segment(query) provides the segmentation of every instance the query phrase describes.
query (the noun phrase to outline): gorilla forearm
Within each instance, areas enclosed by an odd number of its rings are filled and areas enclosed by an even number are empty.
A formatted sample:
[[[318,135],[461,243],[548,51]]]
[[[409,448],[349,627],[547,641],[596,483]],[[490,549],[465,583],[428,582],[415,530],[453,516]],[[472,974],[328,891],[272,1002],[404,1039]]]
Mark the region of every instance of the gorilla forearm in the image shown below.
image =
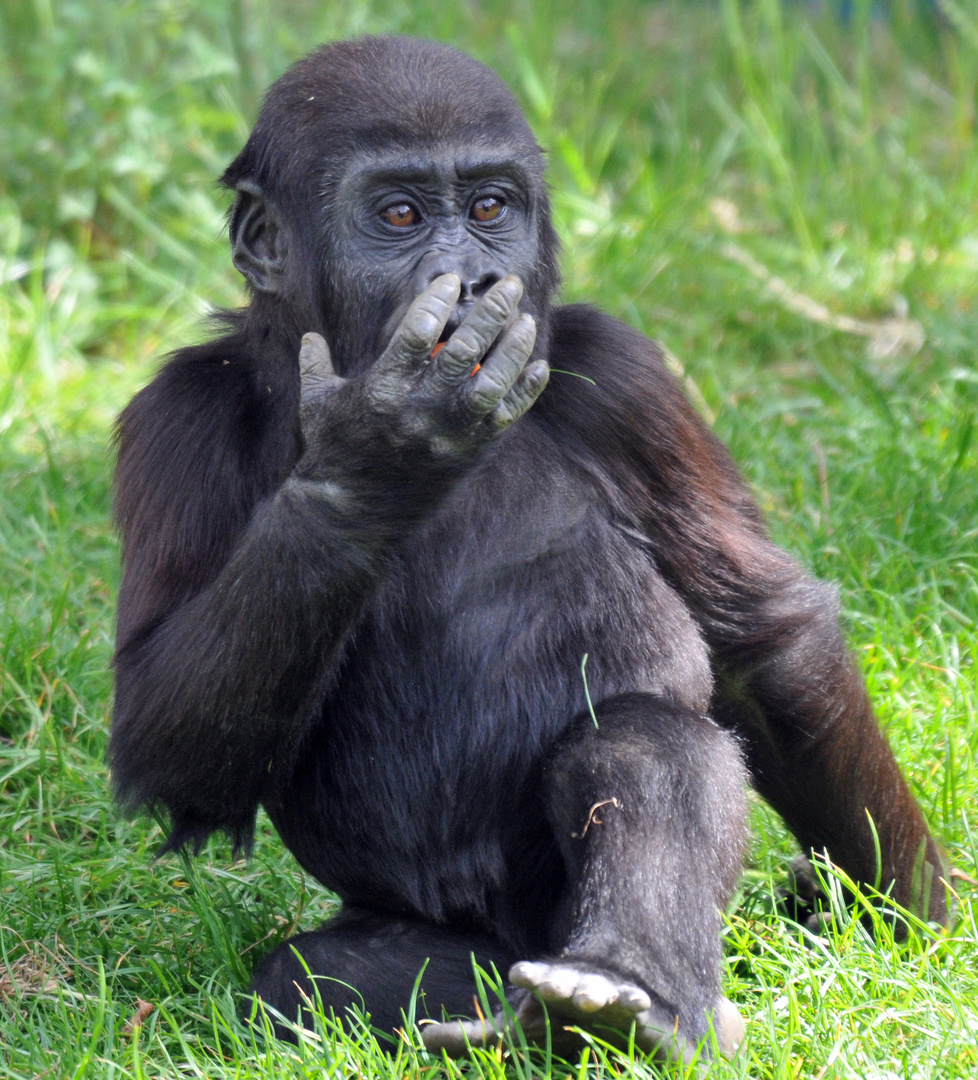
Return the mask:
[[[523,286],[510,276],[488,291],[434,359],[432,352],[458,299],[459,278],[444,274],[412,303],[384,352],[365,375],[344,380],[334,374],[325,340],[308,334],[300,352],[300,420],[305,451],[280,489],[253,509],[251,519],[225,565],[201,592],[120,633],[112,756],[119,795],[130,805],[166,805],[175,819],[171,845],[222,827],[238,839],[245,835],[264,790],[288,765],[342,654],[342,646],[398,544],[432,513],[489,441],[526,410],[546,383],[546,365],[530,362],[535,337],[532,320],[516,314]],[[159,563],[147,574],[146,540],[127,536],[127,574],[120,609],[147,608],[133,592],[164,591]],[[199,520],[220,520],[220,505],[201,505]],[[123,428],[121,475],[134,449]],[[127,486],[123,502],[139,503],[146,478],[135,493]],[[184,551],[182,576],[189,577],[195,560]],[[188,548],[207,546],[195,534]],[[471,377],[477,363],[482,377]]]
[[[749,591],[743,591],[735,619],[701,596],[698,607],[714,639],[720,677],[715,708],[718,719],[735,728],[744,737],[748,763],[755,787],[783,817],[805,851],[824,852],[856,881],[891,890],[896,901],[927,917],[943,921],[946,917],[941,857],[876,719],[868,694],[841,632],[835,589],[809,577],[759,535],[754,542],[759,550]],[[918,880],[921,858],[930,868],[931,883],[922,888]],[[777,570],[766,581],[764,566]]]
[[[876,720],[867,692],[839,630],[833,590],[816,582],[806,582],[810,606],[805,623],[785,636],[785,645],[752,671],[742,684],[739,726],[748,740],[748,758],[756,788],[784,818],[806,851],[825,852],[856,881],[890,891],[895,900],[925,917],[944,922],[946,913],[941,857]]]
[[[276,496],[260,506],[234,554],[212,584],[157,625],[132,635],[116,656],[117,688],[111,751],[116,785],[128,804],[164,804],[178,821],[185,817],[209,828],[225,828],[237,835],[249,823],[268,779],[292,753],[365,601],[383,572],[386,533],[396,525],[395,515],[387,515],[388,529],[367,529],[361,512],[340,513],[323,486],[289,479]]]

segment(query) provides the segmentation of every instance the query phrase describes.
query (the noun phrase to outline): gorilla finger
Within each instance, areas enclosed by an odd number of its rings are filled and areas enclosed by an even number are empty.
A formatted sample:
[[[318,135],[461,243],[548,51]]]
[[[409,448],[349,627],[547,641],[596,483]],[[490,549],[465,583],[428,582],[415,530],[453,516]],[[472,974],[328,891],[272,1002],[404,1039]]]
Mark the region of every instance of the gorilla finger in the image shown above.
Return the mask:
[[[299,357],[300,375],[304,378],[311,376],[324,376],[335,375],[331,360],[331,354],[327,343],[322,335],[314,332],[308,332],[301,338]]]
[[[534,961],[519,961],[511,966],[507,977],[509,982],[518,987],[534,990],[546,975],[550,966],[542,962]]]
[[[394,334],[388,347],[376,366],[409,372],[429,362],[433,350],[456,305],[461,289],[461,283],[457,274],[445,274],[435,279],[412,303]]]
[[[509,329],[523,293],[522,281],[509,274],[492,287],[477,303],[437,356],[432,368],[435,374],[453,381],[471,373],[474,365],[482,361],[497,339]]]
[[[446,1052],[451,1058],[465,1055],[471,1047],[481,1047],[496,1041],[502,1036],[502,1026],[494,1017],[492,1021],[478,1020],[451,1021],[426,1025],[421,1030],[422,1040],[427,1051],[433,1053]]]
[[[595,1012],[604,1008],[611,1003],[619,1001],[619,987],[603,975],[593,974],[587,974],[579,979],[571,997],[574,1006],[582,1012],[587,1013]]]
[[[545,361],[537,361],[528,367],[491,414],[491,420],[498,430],[502,430],[527,412],[543,391],[549,380],[550,369]]]
[[[332,364],[330,351],[327,342],[319,333],[309,332],[302,337],[299,355],[299,363],[302,398],[317,396],[323,391],[334,387],[343,381],[336,374]]]
[[[557,1003],[569,1001],[573,996],[581,974],[574,969],[554,966],[547,973],[534,990],[544,1001]]]
[[[716,1009],[714,1023],[714,1029],[720,1054],[729,1059],[733,1058],[746,1036],[746,1025],[737,1007],[729,999],[722,997]]]
[[[637,1013],[651,1008],[651,999],[647,992],[636,986],[626,984],[619,989],[618,998],[618,1004],[630,1012]]]
[[[474,408],[487,414],[512,390],[524,373],[533,351],[536,338],[536,324],[531,315],[520,315],[507,330],[476,370],[471,372],[473,379],[469,387],[469,393]]]

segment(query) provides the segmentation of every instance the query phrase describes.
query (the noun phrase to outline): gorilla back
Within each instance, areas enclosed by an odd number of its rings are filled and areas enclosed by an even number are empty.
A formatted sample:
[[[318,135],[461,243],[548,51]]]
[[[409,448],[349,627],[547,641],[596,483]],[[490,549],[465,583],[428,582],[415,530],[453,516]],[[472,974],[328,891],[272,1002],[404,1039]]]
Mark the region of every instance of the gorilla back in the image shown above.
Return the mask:
[[[474,1019],[472,958],[508,973],[508,997],[531,1039],[574,1025],[627,1038],[666,1059],[687,1058],[713,1025],[721,1051],[734,1049],[743,1025],[720,991],[719,914],[735,886],[745,838],[745,777],[780,811],[800,842],[933,919],[945,919],[940,857],[880,731],[838,629],[834,596],[769,541],[755,505],[723,448],[699,420],[648,340],[591,308],[551,306],[559,275],[540,152],[511,94],[489,70],[447,47],[400,38],[366,38],[319,48],[272,86],[250,140],[223,178],[236,194],[229,226],[234,260],[252,296],[217,341],[177,353],[120,417],[116,511],[124,539],[111,760],[123,803],[169,810],[169,847],[200,843],[216,829],[247,846],[260,803],[303,866],[345,901],[338,918],[281,946],[260,964],[252,988],[287,1021],[314,992],[340,1015],[355,1000],[378,1028],[396,1028],[421,968],[426,1045],[454,1053],[499,1036],[503,1018]]]

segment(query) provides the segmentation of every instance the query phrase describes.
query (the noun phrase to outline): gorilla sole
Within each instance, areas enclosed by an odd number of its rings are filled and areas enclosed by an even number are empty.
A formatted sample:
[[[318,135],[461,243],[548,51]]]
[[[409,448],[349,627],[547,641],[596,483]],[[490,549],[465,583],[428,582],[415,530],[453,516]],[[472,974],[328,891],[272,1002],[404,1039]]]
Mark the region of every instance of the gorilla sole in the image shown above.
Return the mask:
[[[356,1000],[379,1029],[398,1027],[419,974],[426,1045],[454,1053],[498,1036],[507,1020],[479,1016],[471,961],[509,973],[511,1008],[531,1039],[572,1026],[614,1031],[664,1058],[689,1058],[714,1026],[722,1051],[735,1047],[743,1027],[720,987],[720,918],[742,866],[748,779],[783,817],[806,851],[825,851],[857,881],[882,883],[902,905],[945,919],[940,856],[882,735],[839,631],[834,596],[770,542],[756,506],[726,452],[689,405],[652,342],[591,307],[552,305],[559,277],[541,153],[511,94],[494,74],[456,50],[409,39],[368,38],[321,47],[272,86],[249,140],[222,180],[236,194],[229,230],[234,262],[249,283],[250,305],[226,316],[223,337],[176,353],[119,419],[116,511],[124,540],[111,757],[122,803],[168,810],[173,824],[167,846],[198,845],[215,829],[247,847],[260,804],[303,867],[345,902],[338,918],[281,946],[260,964],[252,989],[289,1020],[316,994],[339,1015]]]

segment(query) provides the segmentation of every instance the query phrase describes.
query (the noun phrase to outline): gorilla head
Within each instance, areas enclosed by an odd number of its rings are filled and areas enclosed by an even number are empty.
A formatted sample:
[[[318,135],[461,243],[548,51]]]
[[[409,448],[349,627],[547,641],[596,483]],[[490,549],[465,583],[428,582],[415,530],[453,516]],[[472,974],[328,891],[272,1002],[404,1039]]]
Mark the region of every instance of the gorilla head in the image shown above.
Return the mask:
[[[539,354],[546,355],[549,300],[559,281],[556,236],[550,221],[542,154],[511,92],[494,72],[453,48],[416,40],[380,37],[328,44],[299,62],[271,88],[247,144],[221,179],[237,193],[229,225],[235,263],[252,288],[251,328],[286,337],[282,344],[294,356],[303,331],[318,330],[328,339],[336,371],[348,375],[360,370],[381,352],[414,298],[435,278],[450,271],[462,279],[460,302],[442,337],[447,340],[479,295],[508,273],[519,277],[526,287],[520,309],[537,320]]]

